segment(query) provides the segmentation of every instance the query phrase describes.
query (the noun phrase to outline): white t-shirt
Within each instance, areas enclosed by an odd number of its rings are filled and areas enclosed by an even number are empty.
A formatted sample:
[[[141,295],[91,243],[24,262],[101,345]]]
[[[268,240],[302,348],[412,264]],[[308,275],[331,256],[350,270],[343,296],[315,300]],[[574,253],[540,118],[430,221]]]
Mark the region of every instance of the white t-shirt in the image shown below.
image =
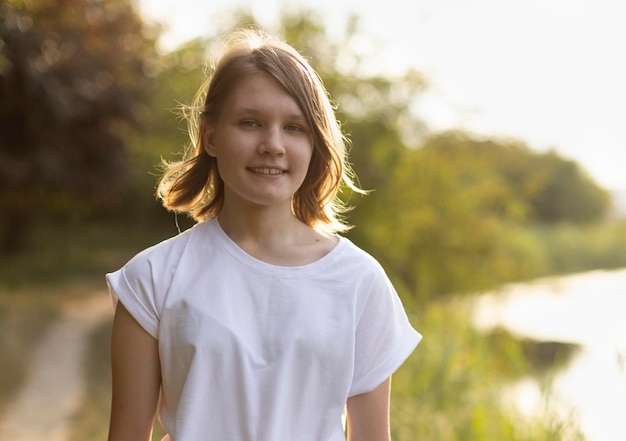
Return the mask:
[[[224,233],[217,220],[213,219],[196,225],[177,236],[141,252],[121,269],[106,276],[114,301],[119,299],[143,328],[159,342],[162,379],[161,421],[174,441],[344,441],[342,414],[348,397],[373,390],[394,372],[415,348],[422,337],[410,325],[400,300],[382,268],[372,257],[343,237],[326,256],[308,265],[293,267],[271,265],[247,254]]]

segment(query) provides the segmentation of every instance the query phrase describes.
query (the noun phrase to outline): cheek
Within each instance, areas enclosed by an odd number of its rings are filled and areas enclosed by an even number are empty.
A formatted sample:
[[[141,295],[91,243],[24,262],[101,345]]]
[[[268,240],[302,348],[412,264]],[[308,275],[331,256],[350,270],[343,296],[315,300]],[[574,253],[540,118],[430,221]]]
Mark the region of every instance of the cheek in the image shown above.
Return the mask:
[[[222,180],[237,181],[241,180],[243,172],[240,168],[233,164],[228,155],[221,151],[218,158],[216,158],[217,168],[219,174]]]
[[[315,149],[312,144],[308,144],[303,150],[302,157],[302,162],[307,165],[307,168],[313,163],[315,159],[314,159],[320,154],[315,151]]]
[[[303,156],[302,161],[303,177],[303,183],[310,182],[311,178],[315,178],[316,172],[322,169],[320,158],[317,154],[313,153],[311,155]]]

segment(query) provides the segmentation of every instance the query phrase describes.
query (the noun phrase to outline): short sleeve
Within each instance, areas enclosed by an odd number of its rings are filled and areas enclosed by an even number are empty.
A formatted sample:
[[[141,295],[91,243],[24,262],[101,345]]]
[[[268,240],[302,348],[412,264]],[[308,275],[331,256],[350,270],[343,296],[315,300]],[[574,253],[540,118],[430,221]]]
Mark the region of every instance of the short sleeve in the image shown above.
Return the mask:
[[[352,384],[349,395],[352,396],[372,391],[396,371],[413,351],[421,340],[422,336],[411,326],[401,301],[390,281],[381,268],[375,275],[375,279],[368,287],[368,292],[357,323],[355,349],[354,372]]]
[[[179,244],[185,246],[180,240],[168,240],[145,250],[135,256],[122,268],[106,275],[107,284],[114,303],[121,301],[124,306],[140,325],[153,337],[157,338],[161,312],[170,284],[179,262],[181,250]],[[179,238],[184,239],[181,234]]]

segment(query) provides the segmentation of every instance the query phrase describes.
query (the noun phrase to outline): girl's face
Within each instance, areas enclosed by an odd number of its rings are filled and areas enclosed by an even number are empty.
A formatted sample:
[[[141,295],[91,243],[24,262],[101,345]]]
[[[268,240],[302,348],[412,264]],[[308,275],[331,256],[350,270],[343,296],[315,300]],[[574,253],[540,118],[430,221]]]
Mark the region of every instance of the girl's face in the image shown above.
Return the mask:
[[[207,153],[216,158],[219,172],[224,184],[225,195],[224,208],[231,206],[280,207],[291,211],[291,199],[306,177],[313,150],[312,132],[303,113],[295,100],[273,77],[265,73],[256,73],[243,78],[230,93],[223,106],[215,123],[207,128],[205,135]]]

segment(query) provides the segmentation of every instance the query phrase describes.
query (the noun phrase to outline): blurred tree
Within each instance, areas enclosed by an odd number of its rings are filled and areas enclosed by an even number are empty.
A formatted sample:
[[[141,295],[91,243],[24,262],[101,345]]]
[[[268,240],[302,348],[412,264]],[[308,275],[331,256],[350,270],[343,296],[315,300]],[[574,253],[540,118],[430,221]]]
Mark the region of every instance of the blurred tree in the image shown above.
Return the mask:
[[[377,194],[378,209],[368,210],[367,215],[359,219],[359,228],[389,269],[413,294],[422,299],[438,295],[492,288],[499,283],[534,276],[546,262],[545,250],[523,226],[533,223],[600,221],[607,212],[606,194],[583,174],[576,164],[553,153],[536,153],[519,141],[509,140],[483,139],[458,131],[430,135],[417,149],[404,148],[400,158],[386,171],[390,184],[381,187]]]
[[[131,185],[136,189],[132,208],[136,218],[149,218],[151,222],[160,219],[169,222],[169,218],[154,195],[154,190],[162,159],[171,160],[174,153],[179,152],[189,141],[185,112],[185,107],[191,103],[204,77],[206,57],[206,43],[204,39],[198,39],[185,43],[173,51],[161,55],[154,67],[154,77],[151,85],[152,91],[148,100],[149,111],[143,120],[145,130],[137,131],[129,139],[129,149],[138,168]],[[191,219],[184,226],[191,226]]]
[[[13,0],[0,3],[0,204],[1,252],[14,252],[19,249],[29,223],[42,214],[86,215],[120,206],[119,201],[124,178],[129,172],[124,138],[130,130],[137,127],[145,110],[140,106],[150,88],[150,63],[155,57],[155,30],[148,29],[139,18],[130,0]]]
[[[539,190],[530,200],[537,220],[542,222],[553,223],[561,222],[588,223],[600,220],[607,216],[611,203],[610,193],[598,186],[584,170],[576,162],[559,157],[555,152],[548,152],[537,156],[537,169],[534,173],[542,177],[542,184]]]
[[[389,183],[376,192],[377,206],[359,220],[358,228],[371,245],[371,249],[380,259],[396,281],[415,297],[423,300],[435,296],[488,288],[501,281],[520,275],[520,265],[529,257],[526,245],[516,243],[505,227],[523,211],[503,179],[480,162],[473,164],[465,158],[458,158],[439,148],[423,147],[415,149],[405,148],[396,162],[387,172]]]
[[[451,131],[428,137],[423,147],[455,164],[459,173],[469,185],[483,185],[497,176],[499,182],[486,197],[490,199],[491,211],[499,211],[502,216],[509,219],[543,223],[571,222],[576,223],[586,223],[605,219],[610,207],[610,196],[608,192],[597,185],[581,168],[576,162],[562,157],[553,151],[544,153],[533,151],[520,141],[507,139],[483,139],[458,131]]]

